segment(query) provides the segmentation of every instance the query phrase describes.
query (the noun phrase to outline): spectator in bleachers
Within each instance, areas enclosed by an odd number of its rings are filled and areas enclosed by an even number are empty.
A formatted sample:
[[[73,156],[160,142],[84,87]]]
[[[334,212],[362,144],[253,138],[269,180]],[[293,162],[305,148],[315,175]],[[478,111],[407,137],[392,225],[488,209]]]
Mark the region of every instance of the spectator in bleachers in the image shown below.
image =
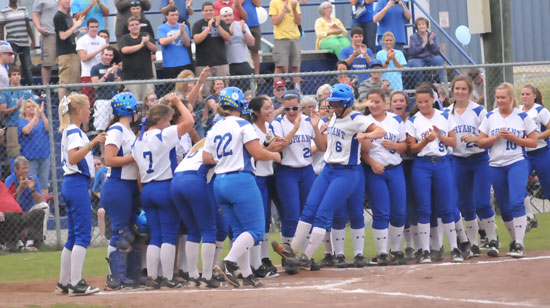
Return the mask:
[[[93,182],[91,190],[94,196],[91,197],[93,210],[97,213],[97,219],[100,236],[104,239],[106,238],[106,221],[105,219],[106,213],[101,203],[101,189],[104,182],[107,176],[107,169],[102,158],[95,156],[94,159],[95,176]]]
[[[44,112],[44,101],[40,106],[31,99],[27,99],[23,104],[21,108],[21,117],[18,124],[18,135],[21,148],[20,152],[29,162],[30,173],[36,175],[39,181],[42,194],[44,195],[48,193],[48,188],[50,169],[50,147],[48,131],[49,131],[49,121]]]
[[[155,40],[155,32],[150,22],[145,16],[143,12],[142,6],[140,1],[132,1],[130,4],[130,10],[131,16],[137,17],[140,23],[140,32],[144,32],[148,34],[149,34],[150,38],[154,40]],[[127,22],[124,28],[123,27],[122,34],[126,34],[130,33],[129,29],[128,28],[128,24]]]
[[[318,18],[315,23],[316,43],[316,50],[324,49],[338,56],[341,54],[342,49],[352,45],[347,37],[347,30],[339,19],[331,16],[333,11],[332,3],[325,1],[319,5],[319,13],[321,17]]]
[[[10,168],[13,173],[13,163],[16,157],[20,156],[20,145],[18,139],[18,128],[20,112],[20,108],[23,101],[33,97],[31,90],[11,90],[9,91],[3,91],[0,95],[0,113],[6,117],[6,126],[7,124],[6,137],[7,155],[10,162]],[[20,87],[21,76],[20,69],[14,65],[8,72],[10,83],[9,87]]]
[[[234,20],[239,21],[241,20],[241,12],[244,12],[244,8],[242,6],[242,0],[218,0],[214,2],[213,1],[214,11],[214,16],[221,16],[221,10],[226,7],[230,8],[233,10],[234,16]]]
[[[120,86],[114,86],[110,85],[108,86],[103,86],[95,88],[94,118],[94,129],[101,131],[105,131],[112,114],[111,101],[112,97],[118,93]],[[108,46],[101,52],[101,62],[93,66],[90,71],[91,78],[91,82],[94,83],[121,81],[119,65],[113,62],[114,56],[114,48]]]
[[[88,22],[91,18],[98,20],[99,30],[105,29],[104,28],[103,16],[109,16],[110,11],[105,5],[105,0],[72,0],[71,7],[71,11],[75,19],[78,19],[82,16],[86,17],[83,23],[86,27],[81,26],[77,28],[79,31],[79,36],[84,35],[88,29],[85,28],[89,26]]]
[[[390,32],[386,32],[383,36],[383,40],[385,48],[379,51],[376,56],[377,60],[383,63],[383,68],[402,68],[408,64],[403,53],[401,50],[394,49],[395,45],[395,40],[394,35]],[[382,79],[390,81],[391,85],[394,90],[403,90],[402,72],[387,72],[382,75]]]
[[[164,79],[171,79],[176,78],[181,71],[187,69],[192,69],[191,56],[188,52],[188,46],[190,46],[190,34],[189,27],[184,23],[178,23],[178,9],[174,6],[170,6],[165,10],[166,22],[158,27],[158,37],[162,52],[163,64],[162,62]]]
[[[281,79],[280,79],[276,81],[275,80],[273,87],[273,95],[271,98],[272,104],[273,102],[274,112],[274,117],[276,117],[281,114],[282,114],[284,108],[283,103],[282,97],[285,93],[287,91],[285,81]]]
[[[3,244],[5,248],[12,252],[18,251],[17,243],[21,240],[22,229],[26,229],[27,231],[26,237],[31,240],[33,245],[29,245],[29,247],[23,247],[22,251],[37,251],[36,245],[41,243],[43,240],[42,222],[43,220],[44,212],[40,211],[36,211],[24,212],[14,198],[12,194],[4,184],[4,183],[0,181],[0,244]]]
[[[231,37],[229,26],[218,16],[214,18],[214,6],[211,2],[205,1],[202,6],[202,12],[203,18],[194,23],[192,30],[193,37],[196,47],[196,74],[199,75],[206,66],[210,67],[211,76],[225,76],[229,75],[229,67],[225,51],[225,44],[230,41]],[[212,88],[212,81],[208,80],[202,90],[202,97],[207,96]]]
[[[358,27],[351,29],[351,35],[352,45],[343,49],[339,55],[339,60],[345,61],[349,67],[353,70],[364,70],[369,68],[369,63],[371,63],[374,58],[374,56],[371,49],[369,48],[363,43],[364,39],[364,33],[362,28]],[[358,74],[359,80],[358,82],[361,82],[369,78],[369,73],[364,73],[362,74]]]
[[[467,75],[469,76],[473,83],[472,100],[477,103],[481,105],[485,105],[484,96],[484,78],[480,70],[476,68],[472,68],[467,71]]]
[[[152,93],[147,94],[144,102],[143,103],[143,109],[145,113],[147,112],[153,107],[159,103],[159,99],[156,93],[152,92]]]
[[[248,56],[247,47],[254,46],[255,40],[247,24],[242,20],[238,21],[234,20],[234,11],[229,7],[225,7],[221,9],[221,16],[225,23],[229,26],[231,37],[231,39],[226,46],[226,54],[229,65],[230,75],[249,75],[253,73],[253,71],[248,61]],[[245,80],[235,80],[232,85],[241,88],[243,91],[249,88],[249,82]]]
[[[12,63],[13,63],[14,59],[13,56],[14,52],[10,45],[6,42],[2,42],[0,45],[0,87],[1,87],[5,88],[9,86],[9,77],[7,69],[7,66]]]
[[[122,66],[122,56],[119,50],[117,48],[115,43],[112,47],[111,44],[110,46],[113,50],[113,63],[115,63],[119,65],[119,70]],[[110,45],[110,34],[107,30],[103,29],[98,32],[98,35],[104,39]]]
[[[273,57],[275,64],[274,74],[281,74],[287,67],[291,67],[290,71],[294,73],[300,72],[301,60],[301,34],[298,28],[302,21],[300,6],[297,0],[271,0],[269,8],[269,15],[271,16],[274,27],[273,31],[274,35]],[[298,75],[293,78],[294,89],[300,93],[300,82],[301,78]],[[273,79],[278,81],[278,77]]]
[[[141,17],[143,16],[143,12],[151,9],[151,4],[149,0],[114,0],[117,11],[115,33],[115,35],[117,42],[124,33],[125,29],[127,29],[128,17],[132,16],[131,9],[131,5],[137,5],[141,6]]]
[[[302,97],[301,101],[302,113],[308,116],[311,116],[314,111],[315,111],[317,107],[317,103],[316,99],[312,96],[308,95],[306,95]]]
[[[350,86],[354,89],[354,96],[357,97],[358,95],[357,87],[359,78],[357,75],[351,75],[351,76],[345,73],[340,73],[332,80],[331,85],[334,85],[339,83],[346,84]],[[346,61],[342,61],[341,60],[336,63],[336,70],[339,71],[345,71],[350,70],[349,66]]]
[[[80,60],[76,51],[76,30],[84,21],[85,16],[81,16],[73,21],[73,19],[70,15],[70,0],[58,0],[59,4],[58,10],[54,17],[54,23],[56,34],[56,50],[59,69],[59,84],[65,84],[78,83],[80,80]],[[60,99],[69,95],[69,89],[65,88],[59,88],[58,93]]]
[[[191,5],[193,0],[161,0],[160,5],[160,9],[162,14],[166,16],[167,15],[166,10],[171,6],[175,6],[178,11],[178,23],[186,23],[189,27],[188,19],[194,12],[194,11]]]
[[[17,0],[9,0],[9,5],[0,11],[0,38],[8,41],[20,60],[22,72],[23,72],[24,84],[28,85],[32,85],[32,66],[30,50],[35,48],[34,34],[30,25],[28,12],[24,6],[18,6]]]
[[[324,100],[329,97],[330,97],[331,85],[329,84],[324,84],[318,88],[316,94],[316,98],[318,102],[320,102]]]
[[[379,0],[376,6],[374,14],[373,21],[378,23],[377,35],[377,39],[379,46],[384,47],[383,37],[386,32],[390,32],[394,34],[395,38],[395,48],[402,51],[404,46],[407,42],[405,25],[412,17],[411,13],[404,4],[402,0],[397,0],[397,4],[395,0]]]
[[[418,31],[411,35],[409,43],[409,49],[408,53],[409,57],[408,64],[409,67],[442,66],[443,64],[443,58],[439,55],[440,51],[438,39],[434,32],[428,32],[429,24],[428,18],[420,17],[415,20],[415,28]],[[420,82],[424,81],[424,72],[420,71],[414,71],[413,75],[416,82]],[[438,70],[439,83],[444,81],[443,70]]]
[[[260,74],[260,59],[259,52],[261,49],[261,32],[260,25],[258,19],[256,8],[261,6],[261,0],[245,0],[242,2],[242,6],[245,12],[241,16],[242,19],[245,20],[254,38],[254,46],[248,46],[252,60],[254,68],[254,74],[256,75]]]
[[[214,80],[214,81],[211,93],[205,100],[205,105],[201,114],[201,118],[200,122],[202,126],[203,131],[206,132],[212,127],[214,118],[217,114],[216,110],[219,106],[220,100],[220,94],[222,90],[226,87],[224,80]]]
[[[364,36],[362,43],[372,50],[376,50],[377,24],[373,21],[374,13],[374,0],[350,0],[352,7],[352,28],[358,27],[363,30]]]
[[[40,32],[41,38],[41,62],[42,60],[41,70],[42,84],[48,84],[50,83],[52,68],[56,63],[56,38],[55,29],[53,21],[55,15],[58,9],[58,4],[56,0],[35,0],[33,4],[32,20],[36,29]]]
[[[376,88],[380,88],[388,98],[393,89],[389,81],[381,78],[382,74],[381,72],[374,72],[370,74],[370,78],[360,83],[358,93],[359,91],[359,102],[366,98],[368,94],[372,89]],[[382,63],[377,60],[373,60],[370,65],[370,69],[382,69]]]
[[[131,33],[123,35],[118,42],[123,56],[123,80],[147,80],[153,78],[153,74],[151,52],[156,52],[157,48],[155,42],[151,40],[150,36],[144,32],[140,32],[140,20],[133,16],[128,19],[128,28]],[[149,83],[147,84],[136,84],[126,85],[126,89],[131,92],[142,102],[147,93],[154,92],[154,86]]]
[[[39,222],[42,227],[41,237],[28,239],[24,246],[38,246],[43,242],[47,229],[47,220],[49,216],[50,209],[43,196],[42,195],[39,180],[34,174],[29,174],[29,162],[25,157],[20,156],[16,158],[14,165],[15,169],[15,173],[6,178],[5,184],[13,195],[15,199],[20,206],[23,212],[39,211],[43,212],[43,220]]]
[[[0,179],[3,179],[8,176],[10,172],[9,163],[7,159],[5,136],[6,130],[5,128],[0,128]],[[0,127],[5,127],[5,123],[3,117],[0,113]]]
[[[91,83],[91,68],[95,65],[101,62],[101,54],[104,49],[110,45],[102,37],[98,36],[99,24],[95,18],[89,18],[87,24],[88,33],[81,37],[77,40],[76,49],[80,59],[81,69],[80,83]],[[87,96],[90,102],[92,107],[95,101],[94,87],[82,87],[82,93]]]

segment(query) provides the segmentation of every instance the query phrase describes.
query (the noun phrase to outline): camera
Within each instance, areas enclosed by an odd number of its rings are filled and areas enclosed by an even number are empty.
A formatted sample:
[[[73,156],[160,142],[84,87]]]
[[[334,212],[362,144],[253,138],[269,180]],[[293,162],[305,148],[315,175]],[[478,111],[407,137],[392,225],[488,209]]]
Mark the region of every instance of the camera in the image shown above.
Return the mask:
[[[394,4],[399,4],[399,0],[393,0]]]

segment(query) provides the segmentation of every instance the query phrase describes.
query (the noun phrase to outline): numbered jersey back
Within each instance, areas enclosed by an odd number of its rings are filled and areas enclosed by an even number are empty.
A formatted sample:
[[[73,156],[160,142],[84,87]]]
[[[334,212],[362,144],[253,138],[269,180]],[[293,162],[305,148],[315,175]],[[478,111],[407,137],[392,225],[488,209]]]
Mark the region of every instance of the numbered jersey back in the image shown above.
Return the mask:
[[[220,174],[237,171],[244,171],[253,172],[254,168],[252,163],[251,156],[244,145],[252,140],[259,139],[250,122],[234,116],[228,116],[217,122],[208,133],[204,147],[204,151],[211,154],[216,162],[215,173]]]
[[[137,139],[132,150],[132,154],[137,164],[142,183],[147,183],[153,181],[162,181],[172,179],[174,170],[177,166],[176,147],[179,141],[177,130],[177,126],[171,126],[162,130],[158,129],[154,129],[144,132],[143,136]]]

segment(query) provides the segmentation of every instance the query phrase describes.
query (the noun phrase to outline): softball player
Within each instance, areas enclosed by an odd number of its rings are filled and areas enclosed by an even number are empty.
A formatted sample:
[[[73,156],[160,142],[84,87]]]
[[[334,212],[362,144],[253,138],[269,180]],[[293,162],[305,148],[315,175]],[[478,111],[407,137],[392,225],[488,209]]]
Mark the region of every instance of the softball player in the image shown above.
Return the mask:
[[[406,220],[403,235],[405,243],[405,260],[413,260],[415,250],[413,247],[413,242],[415,248],[419,249],[420,247],[418,239],[418,234],[416,216],[416,208],[414,204],[414,195],[412,187],[411,174],[412,163],[414,157],[407,148],[406,152],[401,155],[403,160],[402,163],[406,184]],[[405,124],[408,116],[406,109],[409,105],[409,98],[405,92],[401,91],[394,91],[390,97],[390,111],[400,117]]]
[[[525,250],[523,245],[526,225],[526,218],[525,207],[523,202],[528,175],[528,167],[523,153],[524,147],[537,148],[537,126],[531,117],[519,109],[514,93],[513,85],[505,82],[497,87],[495,95],[497,108],[487,114],[479,129],[480,133],[477,145],[482,148],[489,148],[489,163],[491,171],[492,185],[496,199],[501,211],[503,220],[513,240],[510,246],[509,256],[519,258],[525,256]],[[498,247],[496,241],[490,241],[489,256],[498,256]]]
[[[468,76],[460,75],[453,80],[451,89],[456,101],[450,108],[450,116],[456,124],[455,131],[457,139],[457,145],[454,149],[453,154],[455,158],[455,178],[458,196],[458,206],[465,221],[467,237],[471,244],[471,251],[474,257],[481,254],[478,242],[478,226],[477,217],[478,215],[484,228],[487,232],[489,239],[496,241],[496,229],[494,212],[490,200],[490,193],[491,185],[488,152],[477,145],[479,137],[479,127],[487,112],[483,107],[469,100],[473,89],[472,83]]]
[[[271,202],[275,193],[275,189],[273,175],[273,161],[257,161],[255,167],[255,179],[262,196],[265,218],[265,233],[260,245],[253,246],[250,253],[251,257],[251,264],[256,277],[263,278],[275,277],[279,276],[277,269],[272,263],[269,257],[269,230],[271,222]],[[274,136],[274,129],[272,124],[274,108],[270,98],[266,96],[259,96],[252,99],[249,104],[249,109],[252,111],[253,127],[259,138],[259,142],[270,151],[277,152],[288,143],[282,138]]]
[[[274,128],[275,135],[286,139],[289,145],[283,149],[281,165],[277,169],[275,173],[275,181],[277,194],[281,204],[283,215],[281,225],[282,243],[290,243],[296,231],[296,227],[305,202],[316,176],[312,166],[312,156],[311,141],[314,141],[318,149],[324,151],[326,146],[316,123],[312,123],[310,118],[301,113],[300,95],[292,90],[282,96],[285,114],[275,119],[272,124]]]
[[[177,237],[180,224],[176,207],[173,203],[170,193],[170,186],[174,170],[177,166],[176,151],[175,147],[179,143],[179,138],[191,129],[194,122],[191,114],[174,93],[171,97],[172,106],[176,107],[182,116],[183,121],[176,125],[169,125],[174,111],[170,107],[160,104],[151,108],[147,118],[142,119],[142,126],[140,136],[136,141],[132,150],[132,154],[137,164],[142,186],[142,204],[146,214],[151,233],[151,237],[147,250],[148,289],[157,289],[163,286],[171,288],[178,288],[183,286],[173,278],[173,272]],[[158,274],[159,260],[162,267],[162,274],[163,280],[161,281]]]
[[[296,234],[292,241],[291,245],[272,242],[274,250],[282,256],[289,263],[302,268],[311,268],[311,256],[317,249],[324,237],[326,230],[330,225],[336,208],[344,205],[355,190],[357,183],[357,179],[360,175],[360,142],[364,139],[376,139],[384,136],[385,132],[362,114],[351,109],[354,99],[353,90],[350,86],[343,84],[337,84],[332,87],[331,97],[327,99],[334,113],[328,127],[327,149],[324,157],[326,164],[321,173],[315,182],[309,195],[298,225]],[[299,259],[295,259],[295,248],[301,246],[312,228],[309,246],[302,254]]]
[[[59,108],[60,129],[62,133],[61,148],[61,161],[63,166],[64,176],[62,187],[62,194],[66,202],[68,222],[68,236],[61,255],[60,278],[56,288],[56,293],[63,294],[68,294],[72,296],[95,294],[99,289],[88,285],[82,277],[82,273],[87,247],[90,243],[91,233],[91,204],[89,190],[90,179],[95,173],[91,150],[97,145],[105,142],[105,133],[100,133],[90,142],[85,133],[79,127],[89,121],[90,113],[89,100],[85,95],[74,94],[61,100]]]
[[[447,147],[456,147],[455,125],[453,120],[448,118],[448,114],[433,108],[434,96],[431,87],[421,86],[416,89],[416,98],[419,111],[406,121],[407,140],[410,145],[410,153],[416,153],[413,163],[411,174],[417,210],[417,225],[422,252],[419,263],[431,263],[429,247],[430,243],[430,222],[432,211],[432,199],[438,214],[442,219],[444,229],[448,239],[451,250],[452,262],[462,262],[463,258],[457,244],[453,211],[453,205],[449,203],[448,197],[453,194],[451,167]]]
[[[105,163],[108,168],[107,177],[101,191],[101,201],[111,220],[112,234],[108,250],[108,256],[111,273],[107,278],[107,287],[114,289],[135,285],[137,282],[127,276],[138,277],[141,267],[139,253],[133,252],[135,237],[130,227],[140,204],[140,194],[137,182],[137,170],[131,150],[136,138],[130,127],[136,113],[138,102],[132,93],[124,92],[113,97],[111,104],[114,118],[108,126],[104,153]],[[127,268],[137,269],[137,273],[128,273]],[[128,255],[132,250],[132,256]]]
[[[550,195],[550,149],[548,145],[550,134],[550,112],[542,105],[542,102],[536,104],[536,88],[531,85],[525,85],[521,91],[521,98],[523,105],[522,110],[528,114],[534,121],[537,127],[536,130],[538,142],[536,148],[526,148],[526,157],[528,165],[529,176],[534,169],[541,184],[541,187],[548,198]]]
[[[187,238],[185,247],[185,251],[190,281],[194,281],[197,286],[202,283],[211,288],[217,288],[220,284],[218,280],[212,278],[212,272],[216,247],[216,218],[217,206],[210,198],[208,190],[207,175],[213,176],[208,171],[214,166],[205,164],[202,160],[203,145],[205,140],[203,139],[196,144],[189,153],[176,168],[174,177],[171,184],[171,192],[173,201],[177,208],[180,216],[186,227],[187,231]],[[203,267],[202,270],[202,276],[200,278],[197,266],[200,242],[202,237],[201,257]]]
[[[373,235],[378,252],[377,259],[377,265],[388,265],[390,261],[388,254],[388,242],[390,242],[392,258],[398,264],[405,264],[405,259],[401,247],[401,242],[405,223],[406,195],[405,178],[401,164],[402,160],[401,155],[407,150],[405,125],[401,117],[385,111],[385,95],[381,89],[373,89],[366,95],[371,104],[368,108],[370,112],[367,118],[385,130],[386,134],[383,138],[372,140],[369,152],[362,155],[368,166],[365,166],[365,177],[367,182],[366,193],[373,212]]]
[[[250,260],[249,249],[262,240],[265,232],[265,219],[261,194],[252,173],[254,169],[251,157],[258,161],[268,161],[273,160],[280,162],[280,153],[269,152],[260,145],[257,135],[252,125],[247,121],[240,118],[241,114],[247,107],[247,103],[241,90],[235,87],[229,87],[222,90],[220,94],[220,106],[217,111],[223,118],[214,125],[207,136],[203,152],[203,162],[210,164],[216,164],[215,169],[214,192],[216,201],[222,210],[225,218],[233,232],[233,245],[223,262],[223,273],[227,282],[236,287],[240,286],[235,272],[240,269],[243,276],[243,285],[257,287],[262,286],[261,282],[254,278],[250,266]]]

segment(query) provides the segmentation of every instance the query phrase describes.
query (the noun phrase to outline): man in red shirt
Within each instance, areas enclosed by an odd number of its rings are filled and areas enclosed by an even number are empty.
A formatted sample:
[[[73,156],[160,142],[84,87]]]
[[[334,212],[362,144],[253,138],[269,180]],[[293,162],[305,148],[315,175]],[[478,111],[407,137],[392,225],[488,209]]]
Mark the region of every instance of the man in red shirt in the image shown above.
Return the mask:
[[[18,250],[17,244],[21,238],[22,232],[26,230],[27,238],[34,240],[35,245],[43,241],[42,224],[44,213],[43,211],[31,211],[24,213],[19,205],[15,200],[12,193],[11,193],[1,180],[0,182],[0,244],[3,244],[5,248],[13,252]],[[25,247],[28,251],[37,251],[38,249],[34,246],[29,246],[29,248]]]
[[[219,0],[214,2],[213,1],[214,9],[214,16],[220,16],[220,10],[225,7],[231,7],[233,10],[234,16],[234,20],[236,21],[240,21],[242,16],[247,14],[241,4],[245,1],[243,0]]]

